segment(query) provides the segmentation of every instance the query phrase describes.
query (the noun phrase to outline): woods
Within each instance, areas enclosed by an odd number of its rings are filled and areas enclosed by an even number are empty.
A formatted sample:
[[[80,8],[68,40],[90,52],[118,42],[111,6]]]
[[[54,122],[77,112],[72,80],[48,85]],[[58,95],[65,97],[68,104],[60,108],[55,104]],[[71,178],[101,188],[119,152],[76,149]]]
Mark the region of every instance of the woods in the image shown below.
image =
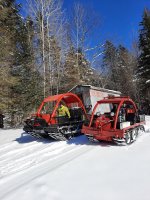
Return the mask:
[[[144,9],[142,20],[139,24],[139,37],[136,45],[138,54],[128,49],[121,44],[116,45],[109,39],[103,44],[98,37],[96,46],[90,46],[88,41],[92,40],[92,31],[97,29],[101,20],[100,16],[96,16],[93,11],[79,3],[75,4],[73,9],[72,16],[68,16],[63,7],[62,1],[58,0],[27,0],[26,16],[20,12],[22,5],[18,4],[15,0],[0,0],[0,91],[0,110],[8,119],[10,126],[16,126],[22,123],[25,118],[30,114],[35,112],[36,108],[44,97],[68,91],[69,89],[78,84],[89,84],[94,86],[103,87],[114,90],[119,90],[124,95],[128,95],[136,101],[140,106],[144,106],[147,111],[150,104],[150,9]]]

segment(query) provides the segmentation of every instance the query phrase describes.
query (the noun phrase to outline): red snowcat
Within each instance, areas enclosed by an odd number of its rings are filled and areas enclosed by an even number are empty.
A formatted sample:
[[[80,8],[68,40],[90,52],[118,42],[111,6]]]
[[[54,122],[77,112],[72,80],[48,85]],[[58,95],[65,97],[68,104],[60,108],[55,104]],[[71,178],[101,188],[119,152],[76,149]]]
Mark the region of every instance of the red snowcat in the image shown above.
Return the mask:
[[[109,98],[105,98],[102,100],[98,101],[93,110],[92,115],[90,121],[87,125],[83,125],[82,129],[82,133],[84,133],[90,140],[94,140],[95,139],[99,141],[113,141],[117,143],[124,143],[129,144],[136,140],[140,130],[144,131],[145,116],[143,115],[139,115],[138,112],[137,108],[134,102],[128,97],[107,97]]]
[[[26,132],[35,137],[40,138],[52,138],[58,140],[65,140],[69,139],[74,136],[81,134],[81,129],[83,124],[87,119],[86,111],[82,102],[78,96],[72,93],[64,93],[66,94],[61,94],[48,97],[44,99],[35,115],[25,121],[25,125],[23,129]],[[65,117],[60,116],[58,115],[58,111],[59,105],[62,103],[68,107],[70,114],[70,118],[65,116]]]

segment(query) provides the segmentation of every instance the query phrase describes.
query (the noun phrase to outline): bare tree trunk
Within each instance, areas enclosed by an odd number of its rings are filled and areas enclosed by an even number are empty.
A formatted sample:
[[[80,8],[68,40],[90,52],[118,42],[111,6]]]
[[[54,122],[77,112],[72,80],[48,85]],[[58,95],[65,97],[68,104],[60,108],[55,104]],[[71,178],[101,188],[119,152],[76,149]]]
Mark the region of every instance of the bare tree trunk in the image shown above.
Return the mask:
[[[82,76],[82,68],[81,66],[82,64],[79,59],[81,54],[85,56],[86,56],[86,47],[87,43],[86,43],[89,38],[90,35],[95,28],[98,24],[97,16],[95,16],[93,11],[88,7],[86,8],[80,3],[75,3],[74,6],[73,10],[72,23],[72,38],[74,45],[76,49],[76,63],[78,80],[80,81],[80,80]],[[100,56],[100,53],[97,53],[97,55],[99,54]],[[96,48],[93,48],[90,50],[94,49]]]
[[[79,17],[77,14],[77,24],[76,25],[77,31],[76,35],[77,34],[76,38],[77,36],[77,64],[78,76],[78,80],[80,80],[80,75],[79,62]]]
[[[46,78],[45,74],[46,76],[45,71],[46,71],[45,64],[45,42],[44,27],[44,9],[43,0],[41,0],[42,10],[41,9],[42,14],[41,19],[41,30],[42,44],[42,58],[43,72],[43,94],[45,99],[46,88],[45,90],[46,86]]]
[[[50,94],[52,97],[52,69],[51,56],[50,51],[51,53],[51,39],[49,35],[50,29],[49,21],[49,17],[47,17],[47,32],[48,46],[48,53],[49,67],[49,78],[50,90]]]
[[[50,94],[51,96],[52,94],[53,88],[56,83],[57,79],[59,80],[59,78],[60,74],[56,72],[59,71],[59,67],[57,70],[58,65],[57,67],[55,60],[55,56],[57,53],[58,49],[53,46],[57,46],[60,41],[58,41],[63,39],[65,38],[61,36],[64,34],[60,30],[60,21],[63,17],[62,6],[61,0],[27,0],[28,2],[28,6],[31,12],[29,15],[30,15],[34,23],[39,29],[35,32],[35,37],[37,37],[37,44],[41,46],[38,48],[37,59],[42,62],[41,66],[42,70],[39,69],[40,72],[43,72],[43,93],[45,98],[47,87]],[[57,91],[59,90],[58,88]]]

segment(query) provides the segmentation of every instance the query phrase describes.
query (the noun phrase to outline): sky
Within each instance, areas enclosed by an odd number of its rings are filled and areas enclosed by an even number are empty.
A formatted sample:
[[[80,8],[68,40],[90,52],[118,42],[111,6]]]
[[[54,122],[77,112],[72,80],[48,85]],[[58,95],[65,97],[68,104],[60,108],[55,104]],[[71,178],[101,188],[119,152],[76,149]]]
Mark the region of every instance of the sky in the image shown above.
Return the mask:
[[[95,29],[94,33],[91,36],[91,41],[88,42],[92,44],[93,45],[99,43],[103,43],[108,39],[115,43],[116,45],[121,44],[128,48],[129,49],[131,48],[133,39],[138,37],[139,23],[141,22],[144,9],[146,7],[150,9],[150,0],[77,0],[64,0],[63,8],[65,9],[67,15],[69,16],[69,15],[72,11],[73,4],[76,2],[79,2],[86,6],[90,6],[99,17],[100,23],[101,24],[99,28]],[[24,5],[25,1],[25,0],[16,0]]]

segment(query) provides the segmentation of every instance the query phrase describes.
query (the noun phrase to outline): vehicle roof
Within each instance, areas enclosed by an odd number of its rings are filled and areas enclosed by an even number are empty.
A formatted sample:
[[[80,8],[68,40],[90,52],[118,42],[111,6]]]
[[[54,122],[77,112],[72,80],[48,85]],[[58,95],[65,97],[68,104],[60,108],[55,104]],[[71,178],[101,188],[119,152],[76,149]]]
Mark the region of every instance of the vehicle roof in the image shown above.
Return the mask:
[[[71,93],[63,93],[65,94],[60,94],[52,96],[50,96],[44,99],[44,102],[50,102],[62,100],[66,102],[64,103],[70,103],[79,102],[78,98],[75,94]]]
[[[90,85],[76,85],[71,89],[68,91],[71,92],[75,90],[77,88],[87,88],[92,89],[98,91],[109,93],[114,94],[121,95],[121,92],[119,91],[112,90],[104,88],[97,87]]]
[[[122,101],[133,101],[128,97],[107,97],[102,100],[98,101],[98,103],[120,103]]]
[[[44,102],[47,102],[56,101],[61,98],[63,94],[59,94],[59,95],[50,96],[44,99]]]

